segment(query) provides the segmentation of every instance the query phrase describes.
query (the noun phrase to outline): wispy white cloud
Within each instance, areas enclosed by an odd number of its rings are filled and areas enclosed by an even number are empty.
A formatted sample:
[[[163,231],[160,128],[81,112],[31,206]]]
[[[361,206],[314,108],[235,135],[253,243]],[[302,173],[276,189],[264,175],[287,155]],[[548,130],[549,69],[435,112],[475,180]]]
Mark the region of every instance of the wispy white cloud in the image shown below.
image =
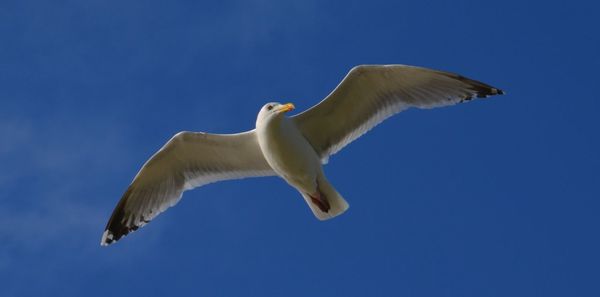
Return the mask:
[[[2,140],[0,143],[0,156],[13,152],[17,151],[25,143],[29,141],[32,134],[30,120],[12,118],[0,120],[0,136]]]
[[[133,146],[126,137],[127,131],[121,123],[96,121],[75,126],[49,124],[45,121],[37,121],[26,118],[14,117],[10,119],[0,120],[0,139],[10,140],[2,144],[0,158],[5,163],[0,173],[0,237],[4,239],[3,248],[0,249],[0,270],[5,268],[20,255],[34,255],[42,251],[60,246],[97,247],[103,227],[107,219],[107,209],[101,207],[107,200],[115,186],[108,181],[121,163],[131,162],[129,153]],[[52,115],[50,121],[56,120],[56,115]],[[109,199],[110,203],[114,203],[115,199]]]

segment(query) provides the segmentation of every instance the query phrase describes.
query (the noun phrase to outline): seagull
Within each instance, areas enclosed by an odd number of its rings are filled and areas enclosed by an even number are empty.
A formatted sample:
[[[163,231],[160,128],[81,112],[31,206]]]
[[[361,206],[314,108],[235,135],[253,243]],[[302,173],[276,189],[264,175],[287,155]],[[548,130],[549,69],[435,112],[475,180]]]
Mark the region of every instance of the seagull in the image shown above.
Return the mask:
[[[276,102],[266,103],[258,112],[255,129],[237,134],[213,134],[201,132],[180,132],[175,135],[143,165],[117,204],[107,224],[101,240],[102,247],[111,244],[148,223],[159,214],[178,203],[184,191],[217,181],[266,176],[279,176],[300,193],[317,219],[326,220],[344,213],[350,206],[328,180],[321,165],[328,163],[329,157],[392,115],[412,107],[424,109],[446,106],[505,93],[501,89],[452,73],[405,65],[361,65],[352,68],[335,89],[318,104],[299,114],[289,117],[285,114],[295,108],[292,103],[283,104]]]

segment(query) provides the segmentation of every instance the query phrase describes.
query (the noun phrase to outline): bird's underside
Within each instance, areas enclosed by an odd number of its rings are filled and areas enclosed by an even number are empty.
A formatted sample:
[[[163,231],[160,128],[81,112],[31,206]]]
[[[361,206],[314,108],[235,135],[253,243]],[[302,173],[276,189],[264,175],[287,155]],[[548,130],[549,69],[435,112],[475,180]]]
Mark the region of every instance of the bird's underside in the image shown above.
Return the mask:
[[[268,103],[258,113],[256,129],[238,134],[213,134],[197,132],[179,132],[144,164],[127,189],[111,215],[102,237],[101,244],[108,245],[143,226],[159,214],[177,203],[184,191],[217,181],[252,177],[279,175],[300,192],[318,219],[328,219],[340,214],[348,208],[348,204],[327,180],[321,170],[321,162],[326,163],[328,158],[390,116],[412,107],[425,109],[446,106],[503,93],[500,89],[451,73],[404,65],[365,65],[354,67],[334,90],[318,104],[295,116],[285,117],[286,113],[294,107],[290,104]],[[290,126],[282,136],[267,132],[277,130],[275,125]],[[306,166],[297,160],[314,160],[317,164]],[[291,134],[300,135],[298,139],[290,142]],[[276,149],[283,143],[288,143],[287,149]],[[295,150],[296,145],[305,146],[310,149]],[[304,180],[291,174],[311,177]],[[278,155],[286,153],[285,159]]]

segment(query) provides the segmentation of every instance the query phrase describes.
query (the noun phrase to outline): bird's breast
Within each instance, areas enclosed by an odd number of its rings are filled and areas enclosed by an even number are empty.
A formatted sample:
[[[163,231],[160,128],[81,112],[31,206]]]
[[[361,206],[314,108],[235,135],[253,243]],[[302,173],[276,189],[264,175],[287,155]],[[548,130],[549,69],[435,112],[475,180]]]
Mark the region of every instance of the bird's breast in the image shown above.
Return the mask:
[[[291,184],[297,187],[303,188],[312,186],[321,167],[320,161],[316,153],[312,147],[291,121],[284,119],[279,123],[274,123],[258,131],[258,138],[261,149],[265,158],[271,167],[282,177]]]

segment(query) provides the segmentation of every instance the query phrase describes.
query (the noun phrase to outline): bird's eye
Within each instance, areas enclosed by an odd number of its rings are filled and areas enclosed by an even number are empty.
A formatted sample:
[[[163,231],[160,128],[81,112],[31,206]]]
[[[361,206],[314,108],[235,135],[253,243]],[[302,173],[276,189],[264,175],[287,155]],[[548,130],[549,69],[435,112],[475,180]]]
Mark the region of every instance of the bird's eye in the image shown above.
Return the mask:
[[[268,105],[267,108],[269,111],[273,109],[273,105]]]

